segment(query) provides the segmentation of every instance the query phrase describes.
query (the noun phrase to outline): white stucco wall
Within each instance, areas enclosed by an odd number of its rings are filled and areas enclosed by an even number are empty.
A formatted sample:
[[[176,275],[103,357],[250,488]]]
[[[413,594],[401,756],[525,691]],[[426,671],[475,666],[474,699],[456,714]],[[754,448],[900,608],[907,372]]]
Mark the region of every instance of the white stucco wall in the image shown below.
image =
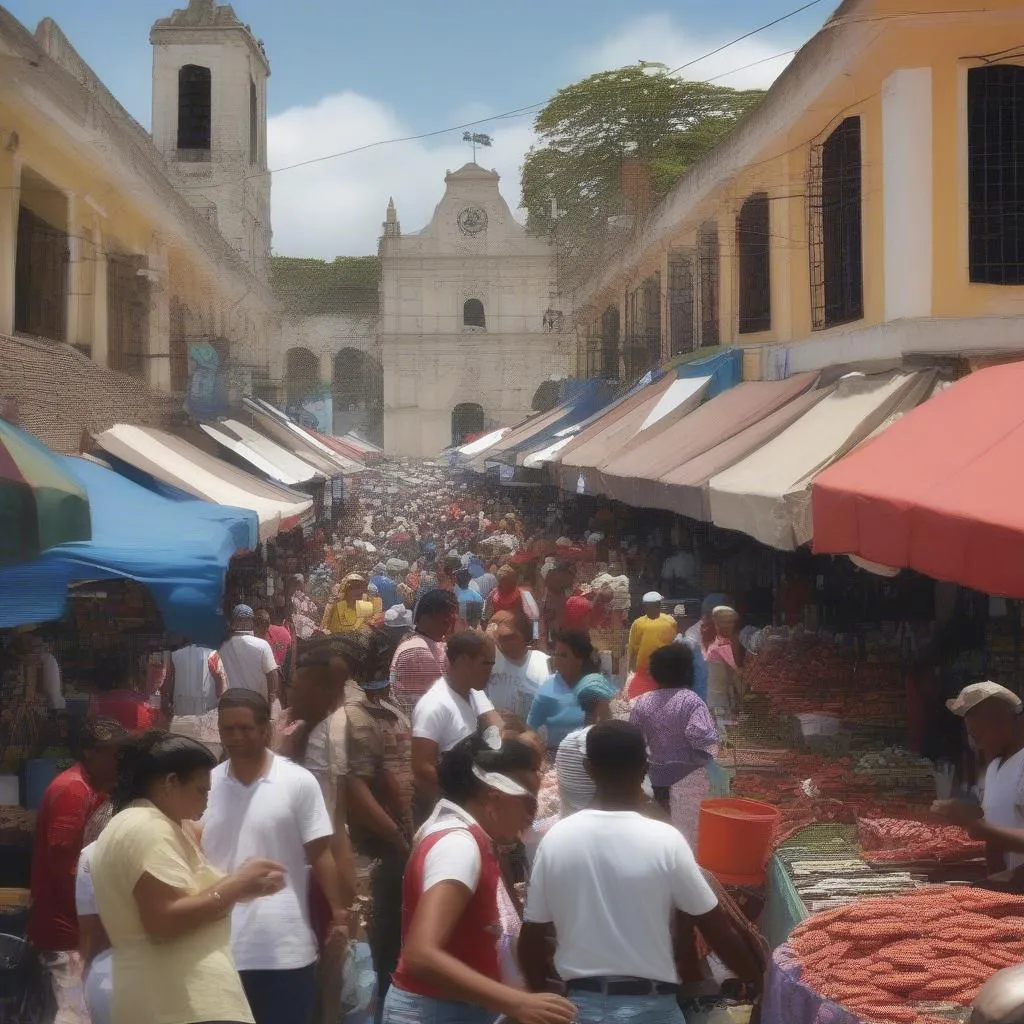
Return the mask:
[[[544,312],[557,307],[551,247],[543,240],[530,236],[515,219],[499,191],[499,176],[472,163],[446,176],[446,190],[429,224],[417,234],[401,235],[397,215],[390,214],[380,246],[382,265],[380,345],[384,368],[384,446],[390,453],[432,457],[451,442],[451,413],[456,404],[472,402],[482,406],[487,424],[511,424],[529,413],[534,392],[543,380],[569,374],[575,352],[569,338],[545,329]],[[468,298],[482,301],[487,322],[484,329],[463,326],[463,308]]]

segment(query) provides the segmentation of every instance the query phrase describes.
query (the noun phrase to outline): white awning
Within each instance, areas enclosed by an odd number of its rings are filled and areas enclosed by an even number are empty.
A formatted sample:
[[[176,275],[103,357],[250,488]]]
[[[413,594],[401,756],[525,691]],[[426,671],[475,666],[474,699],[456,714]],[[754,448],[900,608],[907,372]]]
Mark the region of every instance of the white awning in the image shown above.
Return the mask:
[[[710,383],[711,377],[679,378],[671,383],[667,391],[662,395],[641,426],[638,434],[652,426],[674,411],[685,402],[691,399]]]
[[[512,428],[508,427],[503,427],[482,436],[469,443],[458,448],[458,454],[464,456],[474,456],[486,450],[495,444],[508,434]]]
[[[792,550],[811,539],[810,506],[810,485],[816,475],[870,436],[875,429],[910,403],[916,404],[924,397],[919,384],[921,375],[897,373],[868,377],[856,373],[841,379],[835,389],[779,435],[741,461],[709,480],[710,515],[715,526],[743,532],[767,545],[784,550]]]
[[[279,482],[287,486],[291,486],[327,477],[324,473],[297,455],[238,420],[227,419],[216,425],[201,424],[203,430],[220,443],[233,442],[231,448]],[[224,427],[230,434],[216,427]]]
[[[574,432],[568,436],[564,437],[542,449],[526,456],[523,462],[524,467],[529,468],[538,468],[554,459],[558,452],[572,441]]]
[[[93,437],[103,451],[162,482],[201,499],[220,505],[253,510],[258,516],[261,542],[271,538],[281,530],[296,527],[312,506],[312,499],[263,480],[209,454],[172,434],[153,428],[119,424]]]

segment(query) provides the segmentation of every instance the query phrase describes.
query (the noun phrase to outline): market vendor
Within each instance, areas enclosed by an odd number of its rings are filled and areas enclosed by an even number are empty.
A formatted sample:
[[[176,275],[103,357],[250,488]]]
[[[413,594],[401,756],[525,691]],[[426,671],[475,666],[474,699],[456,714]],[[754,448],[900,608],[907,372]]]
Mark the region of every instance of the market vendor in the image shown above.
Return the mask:
[[[982,805],[960,800],[940,801],[933,805],[933,810],[953,823],[968,828],[973,835],[986,841],[988,868],[993,881],[1004,882],[1024,892],[1024,721],[1022,700],[1010,690],[994,682],[988,681],[966,686],[956,698],[947,702],[948,710],[964,719],[970,739],[987,763]]]

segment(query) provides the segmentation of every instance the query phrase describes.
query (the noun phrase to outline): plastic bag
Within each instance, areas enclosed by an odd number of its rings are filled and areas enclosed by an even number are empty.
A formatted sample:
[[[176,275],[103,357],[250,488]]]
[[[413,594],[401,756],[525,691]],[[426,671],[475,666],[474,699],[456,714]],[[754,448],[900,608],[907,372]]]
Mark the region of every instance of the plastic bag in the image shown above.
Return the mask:
[[[376,1012],[377,996],[377,978],[369,945],[364,942],[349,942],[344,969],[341,998],[341,1011],[339,1017],[339,1024],[373,1024]]]

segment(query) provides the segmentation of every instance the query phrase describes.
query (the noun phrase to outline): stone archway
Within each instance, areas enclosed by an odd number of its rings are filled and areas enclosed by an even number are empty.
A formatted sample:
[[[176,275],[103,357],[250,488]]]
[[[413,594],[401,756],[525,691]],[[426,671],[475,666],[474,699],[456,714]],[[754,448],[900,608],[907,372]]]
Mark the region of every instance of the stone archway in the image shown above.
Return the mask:
[[[454,407],[451,416],[452,445],[460,445],[466,443],[467,439],[480,435],[484,431],[485,415],[482,406],[476,403],[460,403]]]
[[[285,383],[286,401],[288,406],[299,405],[316,390],[319,383],[319,361],[316,355],[308,349],[300,347],[288,349],[286,354],[285,375]]]
[[[382,441],[383,429],[383,368],[380,361],[367,353],[354,348],[345,348],[334,355],[332,381],[334,433],[340,436],[352,430],[378,445]]]

